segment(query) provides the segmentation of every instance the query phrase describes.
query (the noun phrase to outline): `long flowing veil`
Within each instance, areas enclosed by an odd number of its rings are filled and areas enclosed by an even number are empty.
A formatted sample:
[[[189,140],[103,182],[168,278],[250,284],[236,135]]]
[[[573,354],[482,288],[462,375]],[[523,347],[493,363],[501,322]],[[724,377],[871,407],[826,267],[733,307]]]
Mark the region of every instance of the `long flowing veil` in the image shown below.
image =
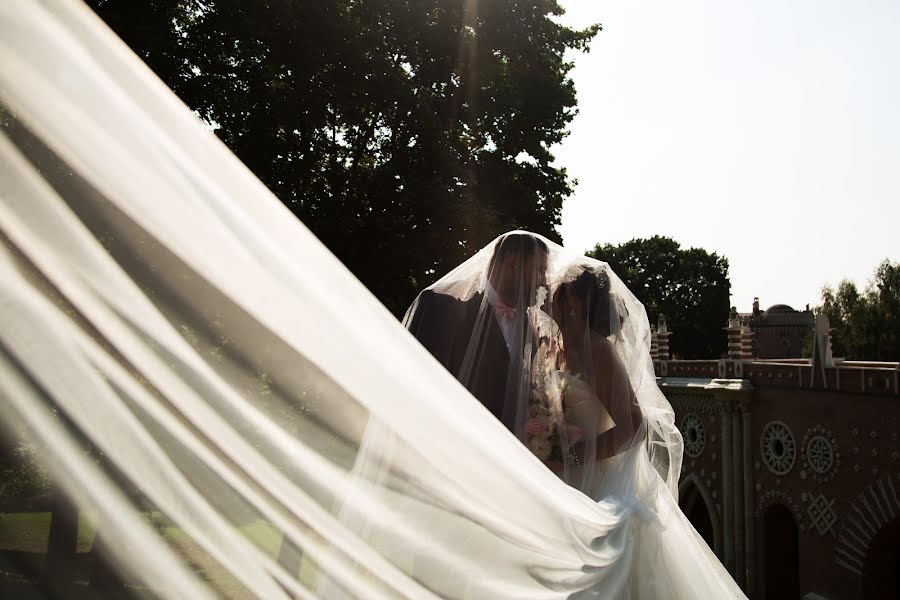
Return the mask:
[[[0,312],[0,418],[5,438],[32,446],[50,475],[56,495],[95,524],[94,560],[115,577],[90,581],[96,596],[309,598],[319,595],[365,598],[510,598],[623,597],[648,585],[673,597],[738,596],[737,588],[686,521],[667,491],[642,506],[624,497],[590,498],[559,479],[388,313],[377,301],[87,8],[72,0],[8,0],[0,4]],[[654,545],[657,563],[639,564],[647,547],[636,523],[666,523]],[[662,584],[679,568],[681,585],[668,591]],[[678,470],[672,460],[666,481]]]

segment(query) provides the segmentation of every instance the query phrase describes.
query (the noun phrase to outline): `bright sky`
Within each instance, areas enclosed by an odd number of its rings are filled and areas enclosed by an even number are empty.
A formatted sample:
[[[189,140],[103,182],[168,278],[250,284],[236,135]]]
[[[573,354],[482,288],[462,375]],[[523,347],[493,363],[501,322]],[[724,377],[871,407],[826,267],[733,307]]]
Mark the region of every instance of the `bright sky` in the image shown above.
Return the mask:
[[[733,306],[748,312],[756,295],[763,308],[782,302],[799,309],[820,303],[820,287],[849,278],[863,288],[882,259],[900,260],[900,2],[892,0],[748,0],[723,2],[719,0],[560,0],[568,12],[562,21],[576,27],[598,22],[604,25],[589,54],[577,56],[573,76],[578,92],[580,114],[572,124],[572,134],[556,152],[558,162],[580,181],[575,193],[564,205],[561,233],[567,246],[590,248],[597,242],[619,242],[659,234],[727,256],[730,262]]]

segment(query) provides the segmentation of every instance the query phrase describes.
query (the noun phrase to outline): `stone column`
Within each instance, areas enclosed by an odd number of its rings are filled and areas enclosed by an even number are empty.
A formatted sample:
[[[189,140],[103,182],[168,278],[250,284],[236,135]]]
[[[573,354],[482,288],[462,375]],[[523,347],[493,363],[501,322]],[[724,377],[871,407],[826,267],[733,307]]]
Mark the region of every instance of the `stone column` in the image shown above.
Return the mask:
[[[722,507],[724,555],[724,565],[731,574],[735,575],[735,548],[734,537],[735,533],[734,520],[734,487],[733,452],[734,446],[730,400],[726,398],[719,397],[721,429],[722,451],[721,461],[722,475]]]
[[[745,583],[745,558],[744,481],[743,471],[744,453],[743,430],[740,403],[735,402],[733,411],[731,415],[733,445],[732,450],[732,468],[734,488],[734,543],[735,555],[734,574],[736,582],[744,589]]]
[[[751,428],[751,417],[749,401],[745,401],[742,414],[743,426],[743,467],[744,489],[744,513],[745,533],[744,537],[745,551],[745,581],[744,592],[751,598],[755,597],[756,570],[755,557],[753,508],[754,486],[754,474],[752,466],[753,456],[753,444]]]

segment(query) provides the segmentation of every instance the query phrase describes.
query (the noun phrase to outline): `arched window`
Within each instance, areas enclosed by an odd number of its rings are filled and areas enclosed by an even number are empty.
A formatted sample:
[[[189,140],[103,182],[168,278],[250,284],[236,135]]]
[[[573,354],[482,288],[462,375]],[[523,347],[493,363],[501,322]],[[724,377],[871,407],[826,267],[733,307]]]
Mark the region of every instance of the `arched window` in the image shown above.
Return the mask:
[[[900,598],[900,519],[896,519],[890,523],[882,527],[871,541],[866,557],[863,576],[864,599]]]
[[[694,527],[711,549],[714,548],[714,537],[712,520],[707,507],[696,486],[691,486],[690,495],[685,504],[684,512]]]
[[[709,490],[694,473],[683,479],[679,487],[679,503],[680,507],[691,523],[707,544],[721,559],[722,547],[722,534],[721,529]]]
[[[790,510],[779,504],[774,504],[766,509],[763,516],[764,539],[762,565],[764,600],[796,600],[799,596],[799,585],[798,530],[796,522]]]
[[[787,337],[782,337],[780,343],[780,358],[791,358],[791,343]]]

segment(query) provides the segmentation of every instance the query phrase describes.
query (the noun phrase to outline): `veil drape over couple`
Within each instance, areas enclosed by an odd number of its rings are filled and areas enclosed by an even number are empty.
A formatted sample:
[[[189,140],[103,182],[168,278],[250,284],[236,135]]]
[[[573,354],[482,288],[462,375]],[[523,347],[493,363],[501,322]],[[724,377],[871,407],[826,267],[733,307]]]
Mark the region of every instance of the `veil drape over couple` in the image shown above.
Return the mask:
[[[519,230],[500,236],[480,252],[420,294],[407,313],[404,322],[412,333],[496,418],[566,482],[592,497],[609,488],[609,476],[599,478],[597,473],[652,440],[649,457],[662,470],[663,478],[675,490],[683,445],[671,409],[656,387],[649,355],[649,327],[643,308],[606,264],[572,253],[540,236]]]
[[[406,598],[740,598],[742,593],[676,505],[681,446],[670,407],[656,385],[648,351],[649,327],[643,308],[607,267],[524,231],[502,236],[419,295],[404,321],[419,343],[94,14],[75,0],[10,0],[0,3],[0,429],[7,438],[35,449],[58,495],[97,523],[92,557],[118,576],[109,597]]]
[[[501,235],[417,296],[402,322],[431,355],[482,405],[482,413],[469,426],[493,423],[513,434],[517,442],[583,501],[592,502],[605,513],[603,536],[579,542],[598,553],[583,578],[565,578],[584,587],[570,597],[627,598],[707,598],[744,597],[740,590],[679,509],[676,502],[683,446],[672,408],[657,386],[649,351],[651,329],[644,308],[606,263],[576,253],[531,232],[514,231]],[[423,535],[440,547],[477,534],[464,530],[434,528],[431,510],[407,504],[401,517],[416,526],[407,534],[390,531],[352,509],[338,511],[344,523],[358,531],[375,548],[413,547]],[[395,490],[409,486],[410,475],[391,474],[403,443],[376,420],[369,421],[351,478],[358,485]],[[479,583],[479,571],[470,562],[466,573],[454,572],[451,580],[477,591],[470,597],[515,597],[513,585]],[[551,589],[561,583],[535,568],[530,575]],[[519,458],[499,461],[500,470],[521,469],[524,463]],[[540,485],[547,485],[539,469],[523,476]],[[416,562],[411,554],[393,551],[394,560]],[[481,458],[504,455],[496,437],[495,446]],[[548,499],[551,506],[566,496],[556,488]],[[474,555],[496,567],[498,559],[475,551]],[[425,566],[417,568],[420,578],[433,576]],[[340,596],[327,586],[318,589],[327,596]],[[486,517],[472,515],[471,520],[486,526]],[[564,526],[576,532],[580,526],[571,521]],[[518,505],[500,506],[500,510],[517,511]],[[384,503],[397,502],[389,493]]]

